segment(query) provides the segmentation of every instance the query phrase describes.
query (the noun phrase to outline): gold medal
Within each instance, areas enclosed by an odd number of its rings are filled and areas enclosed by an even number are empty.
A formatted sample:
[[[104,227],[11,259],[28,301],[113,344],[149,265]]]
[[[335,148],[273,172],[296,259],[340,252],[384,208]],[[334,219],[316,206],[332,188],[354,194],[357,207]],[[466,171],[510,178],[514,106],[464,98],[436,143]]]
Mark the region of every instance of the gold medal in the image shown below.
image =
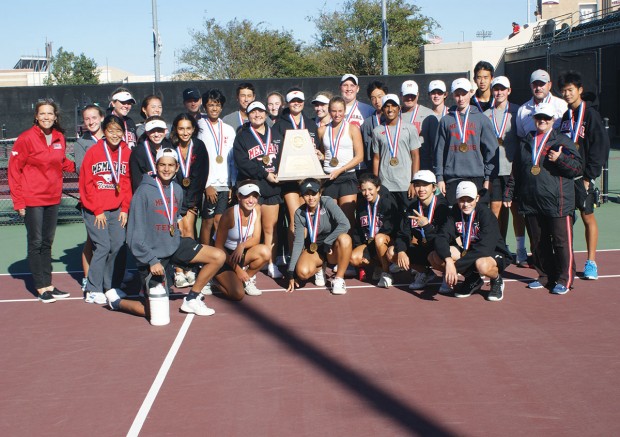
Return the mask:
[[[269,156],[268,155],[264,155],[262,158],[262,162],[265,164],[269,164],[270,160]]]
[[[426,245],[427,243],[427,242],[426,238],[423,238],[422,241],[422,245]]]
[[[174,225],[170,225],[169,228],[169,232],[171,237],[173,237],[175,232],[175,228]]]
[[[120,193],[120,184],[115,184],[115,188],[118,193]]]
[[[539,165],[533,165],[530,170],[531,174],[535,176],[539,174],[540,174],[541,169]]]
[[[339,162],[337,158],[335,157],[334,157],[329,161],[329,165],[332,167],[336,167],[337,166]]]
[[[183,178],[182,183],[183,186],[187,188],[188,187],[190,186],[190,179],[188,178]]]
[[[461,143],[459,146],[459,151],[464,153],[468,151],[469,146],[465,143]]]
[[[224,162],[223,156],[219,155],[217,155],[216,158],[216,163],[220,164]]]
[[[372,237],[371,237],[367,239],[367,245],[369,245],[373,243],[374,242],[374,238]]]
[[[500,138],[498,138],[498,143],[499,145],[503,145],[504,143],[504,139]]]
[[[316,243],[311,243],[309,247],[309,252],[311,253],[315,253],[318,249],[318,244]]]
[[[389,164],[392,166],[397,166],[399,163],[399,161],[397,157],[393,157],[389,160]]]
[[[467,250],[463,250],[461,253],[461,257],[465,257],[466,253],[467,255]]]

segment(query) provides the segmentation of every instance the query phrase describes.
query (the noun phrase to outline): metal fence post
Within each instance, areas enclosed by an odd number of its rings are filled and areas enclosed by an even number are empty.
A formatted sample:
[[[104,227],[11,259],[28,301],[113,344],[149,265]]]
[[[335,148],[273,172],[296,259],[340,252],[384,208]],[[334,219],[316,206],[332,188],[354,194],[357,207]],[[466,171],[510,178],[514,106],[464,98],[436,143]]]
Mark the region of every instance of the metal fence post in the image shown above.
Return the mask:
[[[609,188],[608,186],[609,182],[608,168],[609,164],[608,160],[608,156],[603,166],[602,173],[602,188],[601,203],[604,204],[608,202],[608,198]],[[605,117],[603,120],[604,126],[607,134],[609,137],[609,118]]]

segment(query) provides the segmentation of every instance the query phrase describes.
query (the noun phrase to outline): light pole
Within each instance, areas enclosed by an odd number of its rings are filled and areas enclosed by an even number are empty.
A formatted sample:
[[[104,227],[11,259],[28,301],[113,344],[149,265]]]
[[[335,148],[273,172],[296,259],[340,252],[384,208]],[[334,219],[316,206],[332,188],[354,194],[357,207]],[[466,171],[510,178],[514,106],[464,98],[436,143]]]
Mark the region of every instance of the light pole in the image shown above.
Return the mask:
[[[382,0],[382,75],[388,75],[388,36],[387,15],[387,11],[386,4],[387,0]]]
[[[160,36],[158,31],[157,14],[157,4],[156,0],[152,0],[153,31],[154,57],[154,70],[155,82],[160,82],[160,63],[161,43]]]

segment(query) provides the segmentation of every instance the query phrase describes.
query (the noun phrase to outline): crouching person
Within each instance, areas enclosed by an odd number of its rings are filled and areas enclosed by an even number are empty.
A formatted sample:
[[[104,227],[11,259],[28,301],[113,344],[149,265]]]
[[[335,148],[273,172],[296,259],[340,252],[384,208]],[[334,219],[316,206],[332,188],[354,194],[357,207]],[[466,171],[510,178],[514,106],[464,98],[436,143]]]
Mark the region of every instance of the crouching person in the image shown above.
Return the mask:
[[[491,281],[491,288],[485,299],[492,301],[500,301],[503,297],[504,284],[501,274],[511,262],[511,257],[500,234],[499,225],[496,218],[488,207],[478,204],[479,197],[476,185],[469,181],[463,181],[458,184],[456,191],[457,204],[453,207],[446,220],[445,224],[435,238],[435,251],[431,254],[430,259],[435,269],[445,271],[444,280],[445,284],[440,288],[440,292],[446,293],[455,287],[458,281],[458,273],[464,274],[465,280],[454,291],[454,297],[467,297],[481,289],[484,284],[481,275],[489,277]],[[457,245],[456,239],[460,237],[462,246]]]

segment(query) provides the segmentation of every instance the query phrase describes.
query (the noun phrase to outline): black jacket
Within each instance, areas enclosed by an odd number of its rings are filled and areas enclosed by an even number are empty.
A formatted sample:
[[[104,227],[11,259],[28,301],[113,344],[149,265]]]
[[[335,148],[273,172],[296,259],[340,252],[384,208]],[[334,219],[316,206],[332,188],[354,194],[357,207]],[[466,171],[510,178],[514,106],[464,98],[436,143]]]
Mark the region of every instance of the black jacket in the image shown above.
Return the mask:
[[[289,117],[290,116],[290,112],[289,108],[285,108],[282,112],[278,117],[272,128],[272,130],[277,132],[279,136],[283,141],[287,130],[291,130],[295,128]],[[309,118],[302,112],[301,115],[306,129],[307,129],[316,149],[317,146],[316,141],[317,127],[315,121]]]
[[[149,161],[144,143],[144,141],[140,141],[132,150],[129,162],[132,187],[132,191],[135,193],[142,181],[142,175],[147,174],[154,177],[155,174]],[[149,149],[154,164],[157,150],[149,141]],[[161,146],[164,148],[169,148],[174,149],[174,148],[170,141],[165,138],[162,142]]]
[[[192,138],[193,143],[192,154],[189,177],[190,181],[189,187],[183,186],[183,174],[180,166],[176,175],[175,180],[183,189],[183,201],[179,212],[181,216],[185,215],[189,209],[196,207],[200,208],[202,200],[202,194],[204,191],[208,175],[209,163],[209,158],[207,153],[205,144],[199,138]],[[183,159],[179,150],[178,152],[179,159]]]
[[[431,222],[422,228],[418,226],[417,220],[408,217],[414,216],[413,210],[418,211],[419,201],[413,202],[408,208],[406,214],[400,219],[400,225],[395,242],[395,252],[405,252],[412,243],[414,236],[420,246],[425,239],[427,247],[433,248],[437,232],[442,228],[445,223],[450,210],[448,203],[444,196],[440,194],[435,196],[436,200],[435,211]],[[428,217],[429,211],[429,207],[422,207],[424,217]],[[423,229],[424,235],[421,234]]]
[[[379,229],[375,232],[391,236],[395,233],[394,223],[396,223],[399,218],[398,208],[390,192],[382,186],[379,192],[380,199],[377,208],[377,225]],[[368,201],[360,195],[358,195],[357,204],[357,224],[356,229],[352,236],[353,240],[353,246],[356,247],[362,244],[366,244],[366,242],[370,236],[369,226],[370,222],[368,211]],[[371,204],[371,212],[373,206]]]
[[[582,174],[582,159],[574,144],[567,136],[556,131],[552,131],[540,158],[540,174],[536,175],[531,174],[532,162],[533,137],[531,132],[520,142],[513,164],[513,174],[508,183],[504,196],[505,200],[510,201],[516,196],[519,200],[519,213],[526,215],[535,215],[539,214],[551,217],[562,217],[572,214],[575,208],[575,192],[573,179]],[[558,150],[561,145],[562,153],[556,162],[549,161],[547,157],[548,153],[551,149]]]

